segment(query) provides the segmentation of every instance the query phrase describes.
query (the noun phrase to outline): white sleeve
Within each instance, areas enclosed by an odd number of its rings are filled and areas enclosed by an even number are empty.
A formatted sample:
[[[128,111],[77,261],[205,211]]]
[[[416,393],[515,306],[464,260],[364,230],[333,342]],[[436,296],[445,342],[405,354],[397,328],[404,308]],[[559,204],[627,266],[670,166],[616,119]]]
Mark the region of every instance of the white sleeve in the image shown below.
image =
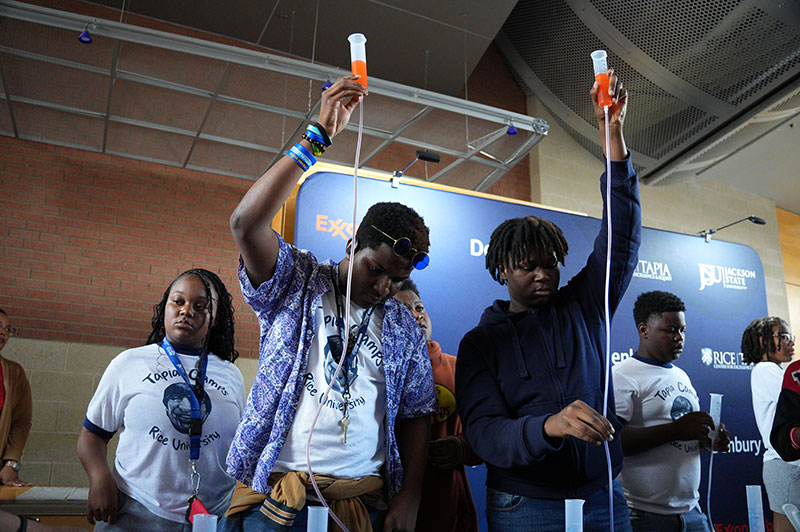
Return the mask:
[[[613,366],[612,369],[615,404],[616,416],[625,422],[630,422],[633,414],[634,406],[634,402],[638,397],[638,388],[635,381],[629,378],[624,370],[624,366]]]
[[[751,392],[755,419],[762,439],[767,447],[771,448],[770,435],[783,380],[783,368],[771,362],[757,364],[753,369],[751,375]]]
[[[86,419],[91,424],[105,432],[114,434],[122,425],[125,410],[128,400],[123,391],[124,381],[117,369],[122,354],[114,358],[103,374],[96,390],[87,408]],[[93,430],[89,426],[87,430]]]

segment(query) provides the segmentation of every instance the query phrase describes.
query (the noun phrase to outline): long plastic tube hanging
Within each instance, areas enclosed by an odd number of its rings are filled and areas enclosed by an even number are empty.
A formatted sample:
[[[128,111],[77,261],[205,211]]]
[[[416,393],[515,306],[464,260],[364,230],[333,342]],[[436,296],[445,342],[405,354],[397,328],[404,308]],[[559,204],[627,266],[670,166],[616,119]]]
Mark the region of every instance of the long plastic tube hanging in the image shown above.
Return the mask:
[[[591,55],[596,80],[598,84],[597,99],[598,103],[604,110],[606,157],[606,219],[607,243],[604,300],[605,342],[605,366],[603,412],[603,417],[607,419],[609,385],[610,381],[610,351],[611,331],[609,298],[612,239],[611,206],[611,165],[609,115],[609,106],[613,105],[613,99],[609,92],[609,83],[607,63],[607,53],[603,50],[595,50]],[[609,531],[614,532],[614,518],[613,477],[609,446],[608,441],[604,441],[604,447],[607,465],[609,501]]]
[[[710,414],[714,423],[715,429],[709,433],[712,444],[711,454],[709,460],[709,465],[707,491],[707,502],[706,511],[708,520],[711,530],[715,530],[711,514],[711,492],[712,480],[713,460],[715,452],[713,448],[713,443],[719,433],[719,427],[721,416],[721,407],[723,395],[715,393],[710,393]]]
[[[326,402],[334,383],[337,379],[343,365],[348,348],[349,338],[349,324],[353,266],[356,244],[356,229],[358,205],[358,172],[363,133],[363,96],[359,96],[359,123],[354,165],[353,190],[353,215],[352,219],[353,237],[350,247],[349,255],[345,302],[345,319],[344,330],[348,333],[343,340],[342,355],[336,370],[321,400],[310,429],[306,450],[307,468],[310,480],[315,493],[322,504],[328,510],[330,518],[340,527],[343,532],[351,532],[330,508],[317,485],[311,466],[310,457],[311,438],[323,406]],[[366,58],[365,47],[366,39],[363,34],[356,33],[347,38],[350,43],[352,74],[361,76],[357,81],[367,88]]]

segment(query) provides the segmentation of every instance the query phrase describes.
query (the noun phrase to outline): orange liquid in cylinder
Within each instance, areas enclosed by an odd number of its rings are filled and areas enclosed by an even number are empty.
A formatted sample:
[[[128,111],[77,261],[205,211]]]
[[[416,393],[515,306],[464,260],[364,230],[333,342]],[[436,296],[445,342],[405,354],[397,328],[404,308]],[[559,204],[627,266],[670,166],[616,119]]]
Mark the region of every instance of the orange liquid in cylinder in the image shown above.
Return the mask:
[[[600,73],[595,76],[596,81],[599,85],[599,89],[597,93],[598,104],[601,108],[606,106],[611,107],[613,104],[613,100],[612,96],[608,94],[609,88],[609,78],[607,73]]]
[[[352,67],[352,75],[360,75],[360,77],[357,81],[363,85],[366,89],[368,87],[367,74],[367,69],[365,61],[356,60],[351,63]],[[608,81],[606,81],[606,87],[608,87]]]

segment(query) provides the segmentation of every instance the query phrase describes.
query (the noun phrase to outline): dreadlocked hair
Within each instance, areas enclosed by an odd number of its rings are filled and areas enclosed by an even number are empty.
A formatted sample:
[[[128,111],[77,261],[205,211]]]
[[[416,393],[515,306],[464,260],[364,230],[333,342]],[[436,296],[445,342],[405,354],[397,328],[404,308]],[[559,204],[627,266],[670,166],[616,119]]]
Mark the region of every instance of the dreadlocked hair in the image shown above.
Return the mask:
[[[516,268],[519,264],[529,262],[532,251],[542,260],[554,253],[558,262],[564,265],[565,258],[568,253],[568,245],[561,229],[553,222],[533,216],[508,219],[500,224],[492,233],[486,256],[486,267],[493,279],[502,285],[505,282],[501,279],[499,271],[501,267]]]
[[[786,322],[778,317],[773,316],[769,317],[764,317],[753,320],[746,328],[743,333],[741,344],[743,359],[746,363],[755,364],[762,361],[765,354],[769,360],[769,353],[776,352],[775,344],[772,340],[773,330],[772,330],[775,325],[779,326]]]
[[[634,305],[633,314],[636,326],[642,323],[646,323],[651,316],[658,316],[666,312],[684,312],[686,309],[684,302],[677,296],[669,292],[655,290],[657,291],[642,292],[637,298]]]
[[[209,303],[209,315],[214,317],[203,341],[203,355],[198,361],[198,367],[204,357],[210,352],[222,359],[231,362],[235,361],[239,354],[234,345],[234,311],[231,295],[218,275],[206,269],[194,268],[181,273],[166,289],[160,302],[153,307],[152,330],[146,342],[148,344],[161,342],[166,336],[164,322],[166,303],[174,283],[187,276],[194,275],[198,277],[204,285]],[[214,315],[214,303],[211,286],[216,291],[218,298],[216,315]]]
[[[376,228],[395,239],[406,237],[411,240],[411,246],[419,252],[428,252],[430,247],[429,234],[429,228],[425,225],[424,220],[416,211],[400,203],[392,202],[381,202],[371,206],[360,223],[357,232],[357,244],[356,251],[365,248],[378,249],[382,243],[391,247],[394,243],[387,240],[386,236],[382,235]]]

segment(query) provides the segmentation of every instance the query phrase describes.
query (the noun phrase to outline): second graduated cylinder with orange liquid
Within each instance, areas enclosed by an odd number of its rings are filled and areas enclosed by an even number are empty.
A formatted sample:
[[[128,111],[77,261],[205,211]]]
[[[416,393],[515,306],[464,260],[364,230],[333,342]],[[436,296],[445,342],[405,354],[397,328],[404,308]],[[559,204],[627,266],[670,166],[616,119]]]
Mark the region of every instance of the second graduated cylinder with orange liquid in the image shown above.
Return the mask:
[[[613,99],[609,92],[609,77],[607,73],[600,73],[595,76],[597,84],[598,82],[599,88],[597,93],[598,105],[601,107],[611,107],[613,104]]]

